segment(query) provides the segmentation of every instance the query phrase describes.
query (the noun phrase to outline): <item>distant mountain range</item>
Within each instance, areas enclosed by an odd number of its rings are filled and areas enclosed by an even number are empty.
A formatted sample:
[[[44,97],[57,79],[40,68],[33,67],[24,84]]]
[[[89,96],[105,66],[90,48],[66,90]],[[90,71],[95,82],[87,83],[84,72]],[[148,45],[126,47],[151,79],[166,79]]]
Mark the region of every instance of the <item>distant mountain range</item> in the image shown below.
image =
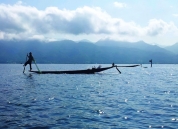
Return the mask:
[[[79,42],[75,42],[70,40],[62,40],[64,41],[47,42],[49,43],[37,41],[0,41],[0,63],[25,63],[27,53],[32,52],[35,59],[38,63],[56,63],[79,64],[96,64],[94,63],[103,64],[109,63],[128,64],[140,64],[149,63],[149,60],[152,59],[153,63],[162,64],[178,63],[178,44],[169,47],[163,48],[159,47],[155,45],[150,45],[142,41],[133,43],[127,42],[121,42],[109,40],[101,40],[95,43],[92,43],[86,40],[83,40]]]
[[[178,43],[174,44],[175,45],[165,47],[165,49],[172,52],[176,54],[178,54]]]

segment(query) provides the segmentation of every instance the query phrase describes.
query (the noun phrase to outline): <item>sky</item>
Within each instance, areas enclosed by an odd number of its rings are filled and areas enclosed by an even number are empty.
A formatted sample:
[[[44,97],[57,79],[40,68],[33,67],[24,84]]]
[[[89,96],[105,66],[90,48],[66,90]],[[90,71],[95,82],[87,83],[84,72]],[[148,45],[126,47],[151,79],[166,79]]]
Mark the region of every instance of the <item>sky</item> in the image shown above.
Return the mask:
[[[45,41],[56,41],[66,39],[77,41],[84,40],[88,40],[94,42],[107,39],[119,41],[125,41],[132,42],[143,41],[150,44],[155,44],[163,46],[169,46],[174,44],[178,42],[178,0],[24,0],[20,1],[16,0],[0,0],[0,40],[31,40],[35,39]]]

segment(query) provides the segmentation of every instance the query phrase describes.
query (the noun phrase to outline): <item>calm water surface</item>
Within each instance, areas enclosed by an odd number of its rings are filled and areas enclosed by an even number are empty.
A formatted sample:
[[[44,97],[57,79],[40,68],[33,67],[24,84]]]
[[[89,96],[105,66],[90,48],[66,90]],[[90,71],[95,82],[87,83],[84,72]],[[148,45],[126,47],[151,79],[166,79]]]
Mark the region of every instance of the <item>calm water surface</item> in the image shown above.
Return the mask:
[[[40,75],[34,73],[30,73],[26,70],[25,74],[22,73],[23,69],[22,64],[0,64],[0,128],[3,129],[7,128],[18,129],[24,129],[22,128],[33,129],[37,128],[46,129],[71,128],[98,128],[105,129],[109,128],[118,129],[122,128],[129,129],[163,128],[176,129],[178,128],[178,65],[154,65],[151,69],[149,65],[144,65],[149,68],[138,67],[132,68],[120,68],[121,74],[114,68],[103,72],[103,73],[91,75],[71,75],[63,74],[59,75],[51,74]],[[81,69],[91,68],[93,65],[88,64],[82,65],[76,65],[38,64],[39,68],[42,70],[58,70]],[[111,66],[104,64],[103,66]],[[32,69],[36,69],[34,65]],[[26,69],[29,69],[28,65]]]

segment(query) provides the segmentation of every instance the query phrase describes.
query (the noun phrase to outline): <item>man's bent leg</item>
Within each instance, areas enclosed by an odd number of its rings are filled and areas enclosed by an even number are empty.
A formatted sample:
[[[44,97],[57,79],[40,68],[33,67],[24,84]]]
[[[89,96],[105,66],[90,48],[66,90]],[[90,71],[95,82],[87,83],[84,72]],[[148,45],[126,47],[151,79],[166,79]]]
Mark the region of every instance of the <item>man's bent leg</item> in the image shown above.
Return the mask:
[[[29,66],[30,64],[30,72],[32,69],[31,63],[30,62]]]
[[[24,65],[23,64],[24,68],[23,73],[25,72],[25,67],[28,63],[28,61],[26,61]]]

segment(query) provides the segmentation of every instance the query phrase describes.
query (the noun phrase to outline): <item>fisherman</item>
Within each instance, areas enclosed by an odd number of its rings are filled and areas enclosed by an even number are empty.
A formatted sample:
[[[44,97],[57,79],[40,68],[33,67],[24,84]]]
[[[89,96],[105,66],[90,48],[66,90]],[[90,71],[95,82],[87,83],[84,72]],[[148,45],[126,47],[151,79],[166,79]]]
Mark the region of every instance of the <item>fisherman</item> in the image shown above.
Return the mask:
[[[34,59],[31,52],[30,51],[29,55],[27,54],[28,59],[23,66],[24,66],[24,70],[25,68],[25,67],[28,63],[30,66],[30,71],[32,70],[32,66],[31,65],[33,60],[34,62]]]

